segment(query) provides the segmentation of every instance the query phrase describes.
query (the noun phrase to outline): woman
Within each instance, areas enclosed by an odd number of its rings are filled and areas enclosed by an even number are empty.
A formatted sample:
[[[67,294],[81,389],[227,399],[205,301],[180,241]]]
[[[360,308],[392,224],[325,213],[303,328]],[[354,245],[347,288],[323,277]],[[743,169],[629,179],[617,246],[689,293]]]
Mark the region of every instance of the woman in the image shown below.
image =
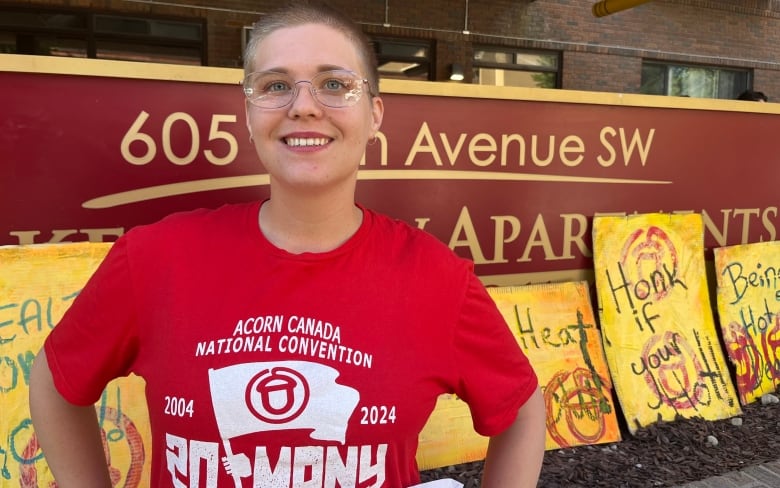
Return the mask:
[[[326,7],[296,5],[263,18],[255,28],[245,56],[246,124],[255,148],[270,177],[270,198],[266,201],[176,214],[150,226],[138,226],[119,240],[48,339],[32,368],[30,399],[35,431],[60,488],[110,486],[93,405],[110,379],[133,372],[145,378],[152,431],[152,486],[359,487],[407,487],[420,482],[415,460],[417,438],[441,393],[453,392],[470,404],[476,430],[491,437],[484,473],[484,487],[536,487],[544,449],[544,409],[536,377],[494,304],[467,263],[426,233],[355,204],[357,170],[366,145],[380,129],[384,110],[373,53],[357,26]],[[166,412],[165,403],[176,397],[186,408]]]

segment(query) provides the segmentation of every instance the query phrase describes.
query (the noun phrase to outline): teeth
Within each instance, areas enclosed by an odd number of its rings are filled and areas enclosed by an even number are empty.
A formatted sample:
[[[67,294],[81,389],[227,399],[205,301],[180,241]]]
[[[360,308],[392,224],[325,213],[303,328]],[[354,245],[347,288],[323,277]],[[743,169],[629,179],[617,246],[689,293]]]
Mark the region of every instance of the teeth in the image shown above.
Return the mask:
[[[326,144],[330,141],[326,138],[287,138],[286,143],[290,146],[321,146]]]

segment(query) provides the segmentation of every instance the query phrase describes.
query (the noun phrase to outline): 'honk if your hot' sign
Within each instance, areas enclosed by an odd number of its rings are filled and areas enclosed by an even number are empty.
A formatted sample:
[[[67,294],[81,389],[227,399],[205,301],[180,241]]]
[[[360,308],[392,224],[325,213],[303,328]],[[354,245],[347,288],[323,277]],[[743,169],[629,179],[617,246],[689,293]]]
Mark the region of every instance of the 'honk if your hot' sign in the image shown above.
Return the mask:
[[[619,217],[594,217],[594,266],[604,348],[619,401],[631,432],[660,420],[673,421],[677,415],[715,420],[734,416],[741,412],[717,336],[709,300],[704,263],[703,222],[700,214],[675,215],[658,213]]]

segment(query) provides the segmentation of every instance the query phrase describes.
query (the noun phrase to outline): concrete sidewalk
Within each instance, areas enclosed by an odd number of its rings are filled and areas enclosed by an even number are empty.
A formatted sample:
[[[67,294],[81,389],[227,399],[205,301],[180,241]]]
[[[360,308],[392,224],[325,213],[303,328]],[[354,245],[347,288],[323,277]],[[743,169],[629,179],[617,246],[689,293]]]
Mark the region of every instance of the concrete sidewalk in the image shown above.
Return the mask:
[[[780,487],[780,460],[746,468],[742,470],[730,472],[724,475],[713,477],[679,486],[674,488],[776,488]]]

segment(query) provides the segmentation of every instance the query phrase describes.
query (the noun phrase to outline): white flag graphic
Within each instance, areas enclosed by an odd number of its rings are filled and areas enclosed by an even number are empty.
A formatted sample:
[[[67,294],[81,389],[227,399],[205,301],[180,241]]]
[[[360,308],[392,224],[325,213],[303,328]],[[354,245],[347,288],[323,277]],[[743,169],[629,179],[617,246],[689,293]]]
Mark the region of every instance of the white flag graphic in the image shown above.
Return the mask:
[[[339,373],[336,369],[321,364],[303,361],[280,361],[247,363],[209,370],[209,378],[213,406],[218,427],[223,440],[250,433],[294,429],[312,429],[311,439],[330,440],[344,443],[348,421],[359,400],[359,393],[355,389],[335,383]]]

